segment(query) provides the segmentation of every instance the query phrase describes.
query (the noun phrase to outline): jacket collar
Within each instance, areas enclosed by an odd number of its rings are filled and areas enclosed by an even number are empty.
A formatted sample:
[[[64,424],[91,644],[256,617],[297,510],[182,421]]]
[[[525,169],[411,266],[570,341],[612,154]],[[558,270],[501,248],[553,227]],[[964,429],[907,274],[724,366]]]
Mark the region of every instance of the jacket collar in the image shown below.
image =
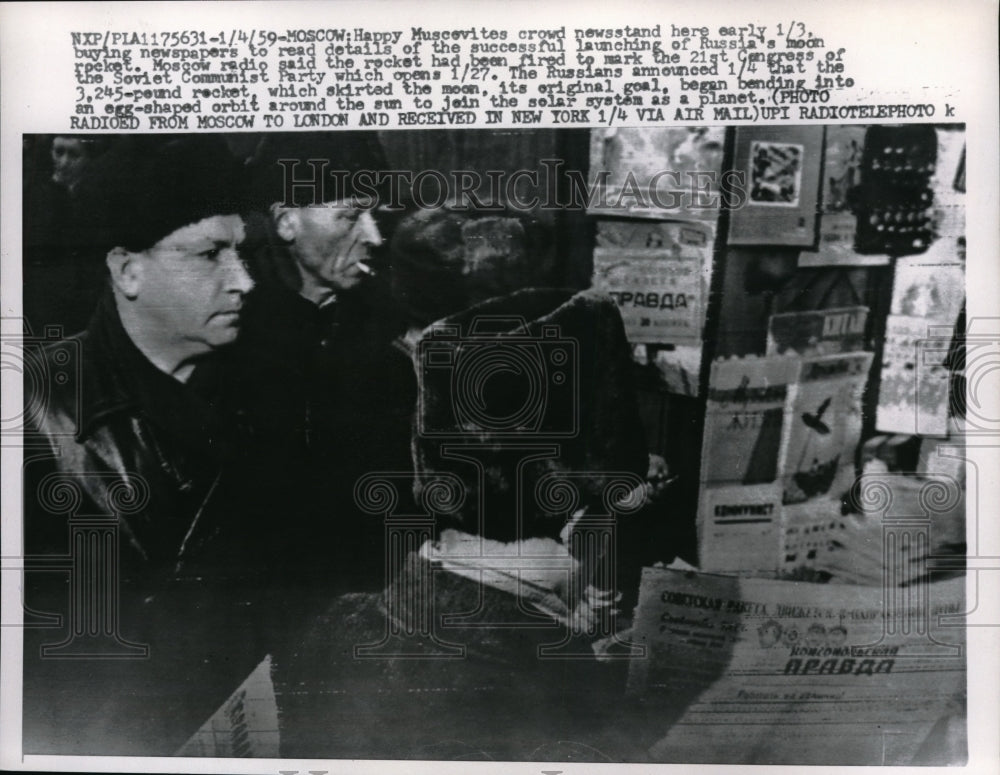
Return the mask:
[[[81,336],[81,415],[77,441],[83,441],[112,417],[124,412],[141,413],[170,432],[183,436],[194,433],[202,436],[213,429],[212,406],[204,394],[211,394],[216,387],[218,372],[209,359],[197,367],[186,385],[156,368],[138,349],[123,328],[110,288],[102,296],[87,329]]]
[[[82,442],[111,415],[137,408],[140,403],[131,387],[127,364],[123,362],[122,355],[134,346],[125,334],[110,290],[106,290],[99,300],[97,306],[85,331],[78,337],[81,344],[80,387],[81,414],[77,440]]]

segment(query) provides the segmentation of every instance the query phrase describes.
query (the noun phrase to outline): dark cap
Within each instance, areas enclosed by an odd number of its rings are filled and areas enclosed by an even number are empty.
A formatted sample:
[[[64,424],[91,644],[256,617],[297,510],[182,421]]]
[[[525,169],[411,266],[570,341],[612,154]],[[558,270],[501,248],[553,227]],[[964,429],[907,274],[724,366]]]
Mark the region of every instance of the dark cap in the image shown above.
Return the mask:
[[[104,249],[122,247],[131,251],[145,250],[178,229],[216,215],[238,214],[244,210],[242,171],[222,138],[208,135],[190,135],[182,137],[145,137],[125,138],[99,160],[81,182],[80,199],[87,216],[86,228],[91,231],[93,243]]]
[[[375,132],[338,131],[333,132],[304,132],[271,134],[266,137],[248,166],[251,196],[257,209],[265,210],[275,203],[300,207],[356,197],[366,199],[379,198],[383,195],[384,182],[379,174],[388,168],[383,149]]]

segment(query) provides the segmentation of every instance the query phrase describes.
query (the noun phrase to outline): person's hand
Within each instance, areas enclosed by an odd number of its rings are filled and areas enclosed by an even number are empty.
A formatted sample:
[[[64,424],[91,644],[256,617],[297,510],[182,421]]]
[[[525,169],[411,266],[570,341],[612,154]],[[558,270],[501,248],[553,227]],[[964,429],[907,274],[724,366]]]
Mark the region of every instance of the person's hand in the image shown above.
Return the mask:
[[[647,500],[652,500],[657,498],[664,493],[669,486],[677,478],[669,476],[669,470],[666,461],[661,456],[651,453],[649,456],[649,465],[646,477],[647,483]]]
[[[588,584],[580,600],[571,612],[569,621],[571,629],[575,634],[587,636],[602,635],[612,628],[611,621],[620,614],[617,606],[622,597],[622,593],[611,590],[604,590]]]

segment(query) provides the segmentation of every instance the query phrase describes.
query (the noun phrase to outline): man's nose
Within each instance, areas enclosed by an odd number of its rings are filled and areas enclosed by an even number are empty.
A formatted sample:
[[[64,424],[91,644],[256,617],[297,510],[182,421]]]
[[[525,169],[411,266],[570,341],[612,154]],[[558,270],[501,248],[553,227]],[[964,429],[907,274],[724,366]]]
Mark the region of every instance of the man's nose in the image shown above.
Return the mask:
[[[377,247],[381,245],[383,240],[375,220],[370,213],[366,211],[361,214],[358,219],[356,225],[359,241],[372,247]]]
[[[226,291],[247,294],[253,289],[254,283],[240,254],[235,248],[224,251],[223,259],[226,272]]]

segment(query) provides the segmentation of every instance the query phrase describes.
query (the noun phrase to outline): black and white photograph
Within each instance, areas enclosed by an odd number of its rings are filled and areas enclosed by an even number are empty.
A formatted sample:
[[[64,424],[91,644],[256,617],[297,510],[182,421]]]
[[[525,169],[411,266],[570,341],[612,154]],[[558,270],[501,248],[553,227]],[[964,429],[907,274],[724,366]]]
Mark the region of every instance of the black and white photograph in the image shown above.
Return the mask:
[[[750,189],[750,200],[756,204],[768,203],[777,206],[794,207],[798,205],[801,183],[803,146],[795,144],[779,144],[755,141],[751,144]]]
[[[881,343],[870,332],[890,317],[883,290],[892,280],[892,265],[844,276],[839,268],[755,279],[727,253],[725,228],[712,229],[715,246],[687,258],[695,288],[708,275],[717,294],[702,342],[707,402],[672,393],[655,368],[636,360],[634,311],[686,306],[684,291],[594,289],[599,225],[561,193],[585,177],[590,131],[442,131],[24,137],[24,287],[25,439],[26,632],[23,736],[31,753],[393,759],[686,761],[702,734],[721,737],[704,761],[755,761],[872,764],[885,753],[899,763],[957,763],[963,754],[965,664],[959,631],[925,632],[872,618],[889,590],[872,584],[883,560],[850,549],[876,522],[871,490],[889,486],[896,498],[939,496],[925,525],[903,535],[893,586],[956,612],[964,607],[959,570],[931,571],[928,558],[962,557],[965,498],[960,479],[935,469],[937,437],[899,439],[876,423]],[[865,331],[823,355],[765,354],[770,317],[835,310],[861,304]],[[558,158],[567,172],[542,190],[489,185],[523,169],[538,170],[541,158]],[[844,724],[851,748],[806,747],[814,717]],[[748,713],[785,732],[797,747],[769,745],[759,729],[736,736],[732,720]],[[909,708],[890,745],[867,714],[879,705]],[[757,314],[727,308],[726,285],[760,283]],[[961,377],[953,337],[940,385],[952,391]],[[679,245],[634,260],[665,265],[682,260]],[[758,629],[781,628],[780,645],[759,652]],[[928,308],[922,324],[957,327],[960,311],[938,321]],[[485,182],[460,194],[446,188],[459,178]],[[920,651],[933,643],[956,651],[951,659]],[[942,398],[957,437],[955,396]],[[847,632],[843,644],[828,645],[827,628]],[[757,465],[758,473],[727,476],[725,470]],[[963,134],[962,126],[937,126],[941,135]]]
[[[3,727],[4,769],[227,772],[360,771],[377,766],[530,767],[548,774],[635,765],[770,765],[987,770],[998,760],[982,739],[991,669],[980,666],[1000,622],[988,585],[995,494],[987,459],[995,445],[997,335],[982,304],[998,249],[981,238],[997,183],[975,175],[983,128],[919,95],[853,115],[832,81],[848,55],[816,23],[768,16],[773,27],[692,26],[646,9],[602,31],[583,19],[518,25],[493,13],[490,23],[377,21],[378,2],[358,23],[321,19],[296,33],[301,16],[260,29],[247,3],[211,3],[250,14],[219,32],[190,16],[188,32],[76,24],[61,43],[74,55],[58,118],[13,121],[11,99],[3,105]],[[817,86],[844,109],[794,121],[804,87],[782,69],[819,64]],[[744,117],[730,83],[789,114]]]

